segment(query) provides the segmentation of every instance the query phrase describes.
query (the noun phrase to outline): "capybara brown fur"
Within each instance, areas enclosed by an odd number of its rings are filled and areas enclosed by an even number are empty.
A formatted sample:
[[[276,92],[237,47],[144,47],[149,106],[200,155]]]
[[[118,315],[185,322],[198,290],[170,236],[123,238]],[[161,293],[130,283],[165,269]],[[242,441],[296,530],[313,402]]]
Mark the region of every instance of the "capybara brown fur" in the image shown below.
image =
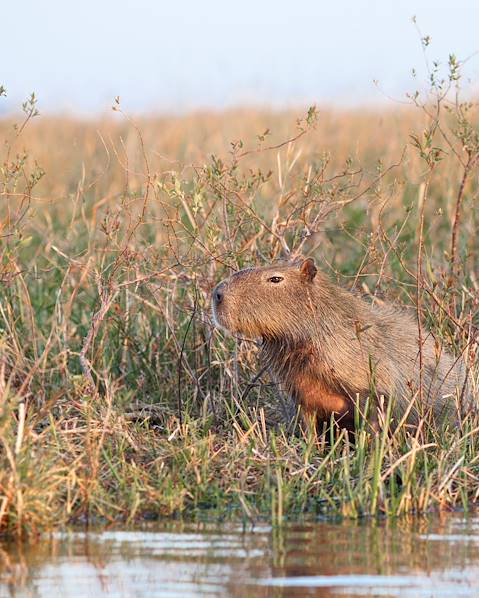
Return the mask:
[[[333,413],[340,426],[353,429],[355,404],[362,410],[369,396],[373,421],[379,405],[391,401],[393,425],[403,420],[409,425],[416,426],[422,417],[429,414],[439,421],[455,421],[470,404],[465,365],[440,346],[427,328],[423,327],[421,350],[419,346],[419,329],[417,319],[405,310],[383,303],[371,302],[335,284],[309,258],[265,267],[246,269],[237,272],[216,286],[212,299],[214,319],[217,325],[231,332],[262,340],[261,358],[274,377],[299,404],[306,415],[328,421]]]

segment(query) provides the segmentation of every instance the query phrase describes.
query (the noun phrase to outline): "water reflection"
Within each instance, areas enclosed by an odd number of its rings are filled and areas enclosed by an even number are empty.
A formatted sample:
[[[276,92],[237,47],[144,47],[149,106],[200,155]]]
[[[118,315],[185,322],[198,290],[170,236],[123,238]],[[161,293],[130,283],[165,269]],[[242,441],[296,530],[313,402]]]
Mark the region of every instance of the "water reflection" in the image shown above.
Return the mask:
[[[81,598],[92,596],[216,596],[220,595],[257,597],[270,596],[479,596],[479,520],[451,514],[428,519],[388,522],[352,522],[291,524],[279,529],[262,526],[244,529],[240,526],[194,525],[178,524],[132,531],[66,532],[43,538],[34,545],[2,545],[0,549],[0,596]]]

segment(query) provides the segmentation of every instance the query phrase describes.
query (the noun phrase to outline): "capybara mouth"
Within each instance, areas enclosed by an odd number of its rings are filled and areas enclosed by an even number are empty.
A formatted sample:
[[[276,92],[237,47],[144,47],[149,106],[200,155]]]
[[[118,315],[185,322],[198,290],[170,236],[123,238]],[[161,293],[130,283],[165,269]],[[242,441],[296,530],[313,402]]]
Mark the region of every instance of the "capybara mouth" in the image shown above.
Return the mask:
[[[222,328],[226,328],[226,323],[224,322],[223,309],[216,305],[213,299],[212,304],[212,314],[214,323],[216,327]]]
[[[240,318],[232,317],[226,305],[219,306],[212,302],[212,313],[215,326],[220,329],[234,335],[250,335],[252,338],[261,336],[261,332],[257,330],[252,324],[245,326],[245,322]]]
[[[212,307],[213,320],[216,327],[226,331],[233,333],[238,332],[235,327],[228,314],[224,306],[216,306],[214,301]]]
[[[238,326],[238,322],[232,318],[227,305],[223,302],[218,304],[213,297],[212,304],[212,313],[213,321],[216,327],[224,331],[235,334],[240,333],[241,331]]]

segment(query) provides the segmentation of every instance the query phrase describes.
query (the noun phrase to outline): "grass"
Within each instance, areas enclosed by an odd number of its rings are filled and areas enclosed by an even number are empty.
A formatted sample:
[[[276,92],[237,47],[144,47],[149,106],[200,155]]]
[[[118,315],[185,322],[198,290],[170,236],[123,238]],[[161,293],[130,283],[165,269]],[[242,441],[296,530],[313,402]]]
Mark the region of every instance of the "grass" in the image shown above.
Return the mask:
[[[479,497],[479,416],[472,414],[459,425],[439,427],[425,421],[416,432],[393,427],[387,409],[381,434],[371,435],[361,419],[353,442],[338,431],[317,436],[286,419],[288,400],[259,370],[256,344],[215,332],[208,308],[212,286],[234,268],[263,263],[300,252],[313,255],[328,273],[344,285],[416,307],[440,343],[467,360],[477,398],[478,370],[478,246],[476,105],[450,101],[435,88],[436,95],[405,110],[309,113],[297,123],[295,114],[252,111],[131,120],[116,104],[116,118],[92,121],[36,116],[36,98],[25,103],[23,118],[0,121],[2,139],[0,301],[0,529],[3,534],[30,534],[75,521],[129,521],[165,516],[270,519],[277,524],[290,517],[323,514],[352,517],[474,507]]]

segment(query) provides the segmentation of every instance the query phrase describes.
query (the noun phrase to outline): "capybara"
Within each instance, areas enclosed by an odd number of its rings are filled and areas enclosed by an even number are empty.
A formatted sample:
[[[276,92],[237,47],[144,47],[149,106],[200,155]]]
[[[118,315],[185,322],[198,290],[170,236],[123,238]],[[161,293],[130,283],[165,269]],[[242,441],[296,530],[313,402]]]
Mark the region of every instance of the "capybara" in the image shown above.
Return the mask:
[[[383,303],[371,302],[335,284],[323,273],[318,270],[313,259],[309,258],[263,267],[245,269],[237,272],[216,286],[212,299],[214,319],[217,325],[231,332],[262,340],[261,359],[273,376],[300,405],[305,416],[329,422],[332,414],[342,427],[354,429],[355,404],[361,412],[368,396],[371,421],[377,423],[378,405],[384,407],[390,400],[393,426],[403,420],[407,425],[416,426],[423,416],[432,415],[435,420],[454,422],[470,403],[465,364],[440,347],[427,327],[422,327],[422,348],[419,347],[419,330],[417,318],[406,310]]]

